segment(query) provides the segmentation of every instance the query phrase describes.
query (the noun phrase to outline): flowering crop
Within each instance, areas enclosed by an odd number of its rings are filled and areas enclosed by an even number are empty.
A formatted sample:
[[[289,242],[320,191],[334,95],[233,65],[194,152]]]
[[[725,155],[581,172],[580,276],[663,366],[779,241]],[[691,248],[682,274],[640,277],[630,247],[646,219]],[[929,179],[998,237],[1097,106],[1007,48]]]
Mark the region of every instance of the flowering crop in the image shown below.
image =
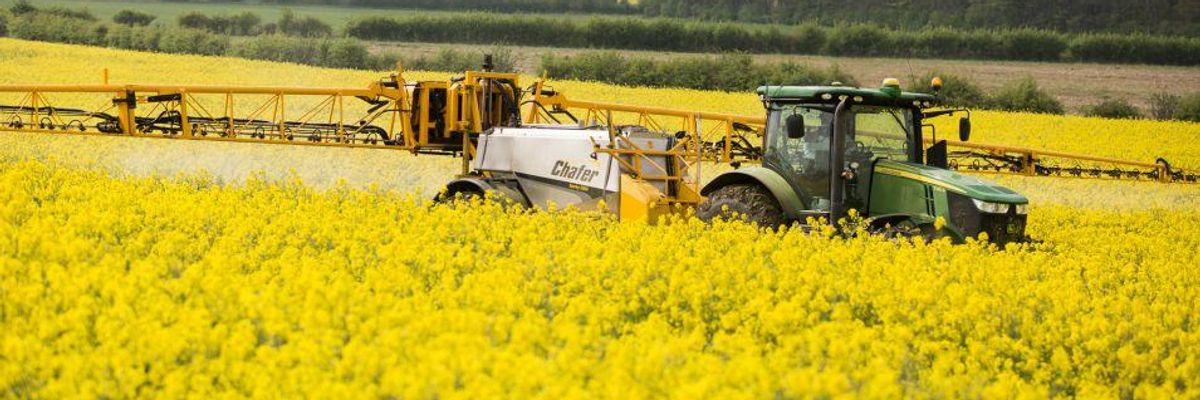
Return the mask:
[[[817,233],[760,231],[746,225],[676,220],[663,224],[619,223],[604,214],[524,212],[487,204],[432,205],[424,199],[456,172],[458,160],[385,151],[22,134],[0,133],[0,392],[5,397],[99,397],[650,398],[936,397],[941,398],[1200,397],[1200,306],[1200,186],[1016,177],[994,178],[1031,197],[1030,234],[1042,243],[1000,249],[974,242],[963,245],[894,242],[875,237],[836,239]],[[0,39],[0,82],[94,82],[79,65],[112,67],[114,81],[336,85],[362,85],[376,74],[226,59],[148,54]],[[1162,155],[1197,166],[1199,125],[975,112],[977,139],[1050,148],[1135,158]],[[747,94],[628,88],[565,81],[557,86],[577,98],[662,104],[711,111],[757,113],[759,105]],[[1131,144],[1119,149],[1104,143],[1113,138]],[[446,74],[418,73],[411,78],[444,78]]]
[[[737,223],[706,226],[693,220],[653,226],[582,213],[521,213],[489,205],[429,206],[407,194],[337,188],[320,192],[297,183],[218,186],[204,179],[116,178],[86,170],[10,161],[0,164],[0,383],[8,395],[107,397],[244,395],[397,397],[657,397],[698,398],[862,395],[876,397],[1198,396],[1200,387],[1196,299],[1200,294],[1200,218],[1193,210],[1144,209],[1113,212],[1050,205],[1036,208],[1030,233],[1047,241],[1033,248],[904,244],[869,238],[840,240],[794,230],[770,234]]]

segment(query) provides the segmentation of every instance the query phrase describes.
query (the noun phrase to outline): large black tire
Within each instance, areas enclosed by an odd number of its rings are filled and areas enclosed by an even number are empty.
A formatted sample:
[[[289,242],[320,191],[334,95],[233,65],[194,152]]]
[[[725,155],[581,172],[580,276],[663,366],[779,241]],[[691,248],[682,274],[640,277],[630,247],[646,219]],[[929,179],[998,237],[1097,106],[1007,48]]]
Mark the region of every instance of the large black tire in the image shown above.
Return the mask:
[[[761,185],[757,184],[735,184],[720,188],[713,192],[698,207],[696,216],[707,223],[717,219],[732,220],[736,219],[756,224],[762,227],[775,229],[788,222],[777,200],[771,192]]]
[[[456,189],[449,189],[446,191],[435,196],[433,201],[440,203],[451,203],[455,201],[463,201],[468,202],[474,199],[480,199],[484,198],[484,192],[476,188],[458,188]]]
[[[445,192],[435,196],[434,201],[441,203],[450,203],[456,201],[495,201],[505,207],[525,208],[529,207],[528,202],[518,188],[505,185],[501,183],[493,183],[489,189],[490,195],[485,193],[483,189],[476,185],[472,184],[459,184],[451,183],[447,188]]]
[[[872,227],[872,233],[879,234],[888,239],[902,239],[911,240],[918,237],[929,243],[946,236],[946,232],[942,230],[938,230],[933,224],[927,223],[918,224],[909,219],[898,221],[895,225],[880,226]]]

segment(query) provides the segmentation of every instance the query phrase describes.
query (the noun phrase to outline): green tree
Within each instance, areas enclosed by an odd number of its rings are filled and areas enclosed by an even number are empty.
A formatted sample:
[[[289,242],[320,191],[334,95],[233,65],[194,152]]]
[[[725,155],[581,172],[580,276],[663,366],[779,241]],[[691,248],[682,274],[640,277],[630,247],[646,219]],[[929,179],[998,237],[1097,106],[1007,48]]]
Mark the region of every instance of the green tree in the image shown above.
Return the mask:
[[[1042,90],[1032,77],[1025,77],[1008,83],[997,92],[989,101],[989,107],[1009,111],[1020,111],[1040,113],[1063,114],[1064,110],[1062,104],[1051,95]]]
[[[1086,115],[1090,116],[1107,118],[1128,119],[1133,119],[1142,118],[1142,113],[1135,107],[1126,101],[1119,99],[1105,99],[1098,103],[1087,107],[1084,111]]]
[[[312,16],[299,17],[289,9],[285,9],[282,16],[277,25],[280,32],[286,35],[308,37],[327,37],[332,35],[332,28],[327,24]]]
[[[156,19],[156,16],[138,11],[125,9],[118,12],[113,16],[113,21],[116,23],[129,26],[146,26]]]
[[[1194,93],[1182,97],[1179,102],[1178,108],[1175,113],[1175,119],[1183,120],[1187,121],[1200,122],[1200,93]]]

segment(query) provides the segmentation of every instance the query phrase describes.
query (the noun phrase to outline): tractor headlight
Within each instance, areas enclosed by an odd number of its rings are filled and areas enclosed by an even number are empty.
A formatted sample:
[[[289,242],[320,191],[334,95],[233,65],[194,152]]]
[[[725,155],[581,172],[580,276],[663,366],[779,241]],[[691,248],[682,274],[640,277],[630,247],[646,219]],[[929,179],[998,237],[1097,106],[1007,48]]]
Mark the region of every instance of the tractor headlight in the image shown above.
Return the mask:
[[[1000,214],[1004,214],[1008,212],[1010,205],[1002,203],[994,203],[980,200],[976,199],[972,199],[977,208],[982,212],[987,213]]]
[[[1021,215],[1027,215],[1027,204],[1016,204],[1018,205],[1014,205],[1016,214]]]

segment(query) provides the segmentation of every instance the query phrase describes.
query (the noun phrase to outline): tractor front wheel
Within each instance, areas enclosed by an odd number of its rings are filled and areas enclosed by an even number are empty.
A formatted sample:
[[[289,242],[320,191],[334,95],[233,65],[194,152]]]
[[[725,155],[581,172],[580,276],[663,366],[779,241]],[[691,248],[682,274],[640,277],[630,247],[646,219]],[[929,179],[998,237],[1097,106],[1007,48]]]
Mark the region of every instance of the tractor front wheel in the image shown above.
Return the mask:
[[[734,220],[740,220],[756,224],[761,227],[778,228],[786,223],[786,218],[778,202],[770,191],[761,185],[753,184],[736,184],[719,188],[697,207],[697,217],[706,222],[710,222],[715,219]]]
[[[948,234],[943,230],[938,230],[932,223],[917,223],[909,219],[905,219],[896,223],[895,225],[890,225],[874,228],[871,233],[879,234],[888,239],[902,239],[911,240],[918,237],[929,243],[946,236]]]

